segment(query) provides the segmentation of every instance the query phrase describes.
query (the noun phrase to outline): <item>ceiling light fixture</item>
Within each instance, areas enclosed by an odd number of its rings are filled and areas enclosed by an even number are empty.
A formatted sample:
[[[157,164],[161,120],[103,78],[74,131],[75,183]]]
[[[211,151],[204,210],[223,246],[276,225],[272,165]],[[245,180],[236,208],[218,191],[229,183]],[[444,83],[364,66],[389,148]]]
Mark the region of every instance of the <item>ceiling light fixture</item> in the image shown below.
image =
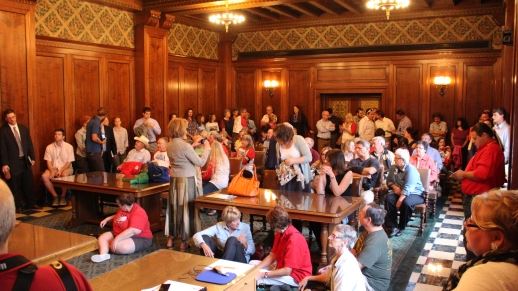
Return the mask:
[[[225,31],[228,32],[228,29],[231,24],[239,24],[245,21],[245,17],[241,14],[232,12],[229,12],[228,7],[228,1],[226,1],[225,4],[225,11],[222,13],[213,14],[209,15],[209,22],[219,25],[224,25],[225,27]]]
[[[368,9],[379,10],[383,10],[385,11],[387,20],[389,20],[390,15],[390,11],[402,8],[406,8],[410,5],[410,0],[369,0],[367,3],[367,7]]]

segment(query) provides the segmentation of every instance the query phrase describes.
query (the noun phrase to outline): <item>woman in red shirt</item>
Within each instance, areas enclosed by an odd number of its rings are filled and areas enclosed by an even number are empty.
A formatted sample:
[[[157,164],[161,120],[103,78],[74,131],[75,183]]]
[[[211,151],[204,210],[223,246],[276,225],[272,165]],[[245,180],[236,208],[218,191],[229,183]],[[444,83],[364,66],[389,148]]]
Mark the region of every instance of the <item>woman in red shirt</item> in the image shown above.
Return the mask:
[[[112,232],[106,232],[99,236],[98,240],[99,248],[99,254],[91,256],[91,260],[96,263],[102,262],[110,259],[109,250],[116,254],[129,254],[149,248],[152,244],[153,235],[150,229],[150,224],[146,212],[139,204],[135,203],[136,199],[133,193],[123,193],[116,199],[120,209],[113,215],[106,218],[99,223],[102,229],[111,219],[113,227]]]

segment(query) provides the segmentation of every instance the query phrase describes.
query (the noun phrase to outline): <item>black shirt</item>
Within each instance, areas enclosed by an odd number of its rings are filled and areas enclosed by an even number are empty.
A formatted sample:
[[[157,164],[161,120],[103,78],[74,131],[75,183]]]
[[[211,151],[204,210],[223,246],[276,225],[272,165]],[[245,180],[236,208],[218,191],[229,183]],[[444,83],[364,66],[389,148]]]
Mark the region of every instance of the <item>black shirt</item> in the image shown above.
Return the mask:
[[[325,193],[327,195],[334,195],[333,191],[331,189],[330,185],[331,181],[331,177],[330,176],[326,174],[326,178]],[[339,195],[342,196],[352,196],[352,193],[351,188],[353,188],[349,186],[344,192]],[[337,183],[340,184],[342,180],[349,171],[346,171],[345,173],[338,175],[335,176],[336,178]]]
[[[362,182],[362,186],[363,190],[369,190],[373,188],[378,180],[379,170],[380,168],[379,161],[375,158],[371,156],[366,160],[364,161],[359,158],[354,159],[349,162],[349,169],[355,173],[362,174],[363,169],[369,167],[373,167],[376,169],[376,173],[372,174],[370,178],[363,177]]]

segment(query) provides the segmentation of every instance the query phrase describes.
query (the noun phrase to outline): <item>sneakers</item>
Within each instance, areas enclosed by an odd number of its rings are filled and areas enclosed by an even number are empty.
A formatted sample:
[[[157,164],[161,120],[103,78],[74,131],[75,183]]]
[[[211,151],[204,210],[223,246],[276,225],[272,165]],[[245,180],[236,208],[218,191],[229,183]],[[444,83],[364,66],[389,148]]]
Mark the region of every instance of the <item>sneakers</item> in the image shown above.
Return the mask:
[[[91,261],[95,263],[99,263],[110,259],[110,254],[96,254],[91,257]]]
[[[62,196],[59,201],[59,206],[67,206],[67,204],[66,200],[64,196]]]
[[[56,207],[59,206],[59,199],[57,196],[53,198],[52,207]]]

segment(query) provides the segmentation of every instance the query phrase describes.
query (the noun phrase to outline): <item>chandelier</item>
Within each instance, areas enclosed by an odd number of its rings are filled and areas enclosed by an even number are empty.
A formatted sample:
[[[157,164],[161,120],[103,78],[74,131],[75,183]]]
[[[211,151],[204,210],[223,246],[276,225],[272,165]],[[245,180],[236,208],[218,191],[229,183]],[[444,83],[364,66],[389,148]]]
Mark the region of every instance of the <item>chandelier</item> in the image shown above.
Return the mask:
[[[211,14],[209,17],[209,22],[219,25],[224,25],[225,27],[225,31],[228,32],[228,27],[232,24],[239,24],[245,21],[245,17],[242,14],[230,12],[228,10],[228,1],[226,1],[225,6],[225,10],[223,13]]]
[[[379,10],[383,10],[385,11],[387,20],[389,20],[390,15],[390,11],[402,8],[406,8],[410,5],[410,0],[369,0],[367,3],[367,8],[372,9]]]

